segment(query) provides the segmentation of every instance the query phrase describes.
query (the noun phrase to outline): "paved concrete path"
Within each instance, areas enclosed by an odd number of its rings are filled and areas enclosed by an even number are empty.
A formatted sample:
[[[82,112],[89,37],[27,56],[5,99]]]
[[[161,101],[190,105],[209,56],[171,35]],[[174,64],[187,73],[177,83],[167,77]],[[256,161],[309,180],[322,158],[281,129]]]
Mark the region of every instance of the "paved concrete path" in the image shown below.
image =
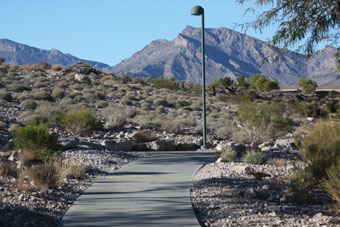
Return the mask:
[[[143,158],[126,165],[116,172],[105,177],[105,179],[94,184],[82,195],[78,198],[64,216],[60,226],[150,226],[180,226],[199,226],[199,224],[193,210],[190,195],[190,189],[193,177],[197,170],[205,163],[212,159],[216,155],[212,152],[154,152],[150,157]]]

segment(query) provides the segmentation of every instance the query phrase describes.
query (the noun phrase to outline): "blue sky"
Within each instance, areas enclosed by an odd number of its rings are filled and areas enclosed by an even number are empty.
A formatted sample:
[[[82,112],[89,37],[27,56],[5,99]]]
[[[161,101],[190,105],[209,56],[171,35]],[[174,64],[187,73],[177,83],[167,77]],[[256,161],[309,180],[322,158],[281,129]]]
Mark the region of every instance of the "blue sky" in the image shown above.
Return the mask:
[[[166,39],[171,40],[187,26],[200,27],[200,18],[190,15],[191,8],[195,5],[200,5],[205,8],[206,27],[216,28],[221,27],[234,28],[235,23],[244,23],[252,20],[256,17],[251,14],[244,15],[245,9],[252,6],[248,3],[242,6],[232,0],[101,0],[60,0],[56,1],[46,0],[6,0],[1,3],[1,10],[0,19],[1,23],[0,38],[6,38],[21,43],[44,49],[57,49],[65,53],[69,53],[80,58],[102,62],[112,66],[129,57],[134,53],[138,51],[155,39]],[[273,34],[275,28],[267,28],[262,35],[249,29],[247,34],[265,40]],[[241,27],[234,30],[241,31]]]

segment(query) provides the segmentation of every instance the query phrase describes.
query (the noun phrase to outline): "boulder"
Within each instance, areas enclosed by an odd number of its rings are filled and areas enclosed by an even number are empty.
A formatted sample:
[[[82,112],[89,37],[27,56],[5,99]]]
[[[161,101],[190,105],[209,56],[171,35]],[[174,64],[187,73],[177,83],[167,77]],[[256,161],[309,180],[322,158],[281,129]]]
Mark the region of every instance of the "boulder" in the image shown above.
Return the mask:
[[[129,139],[120,138],[116,140],[107,140],[105,141],[105,145],[106,149],[113,151],[131,151],[135,145],[135,142]]]
[[[89,84],[91,84],[91,82],[90,78],[83,74],[76,73],[74,76],[74,79],[79,82]]]
[[[13,162],[19,161],[18,160],[19,155],[23,152],[20,148],[18,151],[12,153],[8,159],[9,160]]]
[[[159,141],[155,141],[148,143],[148,148],[152,150],[159,151],[174,151],[176,150],[176,146],[173,140],[157,140]]]
[[[291,146],[294,147],[295,145],[295,139],[291,138],[287,139],[277,139],[275,143],[275,146],[278,147],[287,147]]]
[[[133,146],[132,150],[137,151],[149,151],[150,149],[147,145],[146,143],[137,143]]]
[[[178,143],[176,144],[177,150],[184,151],[193,151],[198,149],[199,147],[199,146],[193,143]]]

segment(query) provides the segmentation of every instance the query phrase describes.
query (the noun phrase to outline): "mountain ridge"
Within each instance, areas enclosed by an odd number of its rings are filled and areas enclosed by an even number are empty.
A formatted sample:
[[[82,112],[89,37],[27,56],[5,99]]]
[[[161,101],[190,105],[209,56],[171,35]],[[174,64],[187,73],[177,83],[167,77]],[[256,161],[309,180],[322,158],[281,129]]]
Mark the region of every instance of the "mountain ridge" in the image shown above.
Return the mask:
[[[306,55],[287,50],[283,50],[269,46],[266,42],[231,29],[223,28],[206,28],[205,32],[206,48],[206,78],[208,83],[217,78],[230,77],[234,79],[241,75],[248,77],[256,73],[264,74],[267,78],[275,80],[282,84],[293,85],[301,78],[310,78],[314,80],[320,85],[331,83],[340,84],[340,72],[337,67],[337,62],[333,55],[338,51],[336,47],[328,46],[316,53],[312,58],[308,59]],[[0,57],[6,58],[6,63],[18,65],[27,64],[35,64],[43,62],[54,64],[68,65],[83,61],[102,71],[128,75],[132,77],[173,77],[180,81],[201,83],[201,29],[188,26],[172,40],[158,39],[153,41],[127,59],[123,60],[115,66],[111,66],[98,62],[80,59],[69,54],[65,54],[56,49],[46,50],[35,48],[6,39],[0,39]]]
[[[0,57],[4,57],[6,59],[6,63],[15,65],[32,64],[38,64],[42,62],[46,62],[52,65],[55,64],[60,64],[64,66],[76,63],[80,61],[91,64],[94,67],[106,71],[110,66],[106,64],[94,61],[87,60],[78,58],[70,54],[65,54],[60,51],[56,49],[46,50],[19,43],[8,39],[0,39]]]

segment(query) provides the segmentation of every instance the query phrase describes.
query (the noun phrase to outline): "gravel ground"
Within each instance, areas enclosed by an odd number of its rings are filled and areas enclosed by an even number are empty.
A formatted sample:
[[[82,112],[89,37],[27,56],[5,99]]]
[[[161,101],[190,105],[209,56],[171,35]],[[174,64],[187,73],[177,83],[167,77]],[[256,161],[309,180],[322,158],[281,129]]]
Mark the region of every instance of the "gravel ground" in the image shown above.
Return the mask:
[[[43,226],[50,227],[57,226],[66,211],[79,196],[94,182],[101,178],[107,173],[112,172],[132,161],[145,156],[149,155],[149,152],[116,152],[101,150],[72,149],[64,152],[63,155],[65,159],[72,160],[77,163],[82,163],[87,166],[92,166],[88,170],[85,179],[79,180],[66,180],[63,186],[56,189],[44,191],[36,190],[24,192],[18,190],[17,183],[18,179],[12,178],[0,179],[0,226]]]
[[[340,222],[333,217],[322,204],[304,205],[297,203],[291,195],[289,183],[285,178],[292,175],[293,164],[289,164],[284,167],[278,167],[274,165],[249,165],[244,163],[223,162],[219,163],[211,163],[206,165],[199,170],[195,176],[192,189],[192,200],[195,211],[202,226],[340,226]],[[265,173],[271,175],[260,179],[255,179],[253,175],[248,175],[246,169],[247,167],[259,172]]]

